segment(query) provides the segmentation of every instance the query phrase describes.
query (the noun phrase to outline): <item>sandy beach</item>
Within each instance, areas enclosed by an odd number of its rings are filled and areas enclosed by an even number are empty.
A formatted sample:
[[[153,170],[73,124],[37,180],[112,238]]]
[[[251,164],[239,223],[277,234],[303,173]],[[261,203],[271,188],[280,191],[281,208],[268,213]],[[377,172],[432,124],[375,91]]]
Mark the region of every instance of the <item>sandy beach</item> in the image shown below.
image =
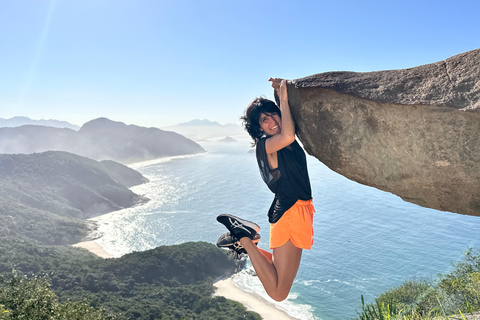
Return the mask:
[[[264,320],[299,320],[290,316],[286,313],[276,308],[271,304],[266,301],[260,297],[243,291],[236,287],[233,283],[232,278],[228,278],[215,282],[214,285],[217,289],[214,295],[218,296],[222,296],[228,299],[237,301],[241,303],[245,306],[248,311],[253,311],[261,315]]]
[[[222,296],[228,299],[239,302],[245,306],[247,310],[257,312],[265,320],[299,320],[290,316],[286,313],[278,309],[272,304],[266,301],[259,296],[242,291],[233,284],[232,278],[226,278],[214,283],[214,285],[217,289],[214,295],[218,296]],[[114,258],[114,256],[105,251],[102,246],[97,243],[96,240],[86,240],[73,245],[74,247],[78,247],[86,249],[102,258]]]
[[[85,241],[72,245],[72,246],[86,249],[91,252],[103,258],[113,258],[113,255],[111,255],[107,252],[94,240],[89,240],[91,241]]]

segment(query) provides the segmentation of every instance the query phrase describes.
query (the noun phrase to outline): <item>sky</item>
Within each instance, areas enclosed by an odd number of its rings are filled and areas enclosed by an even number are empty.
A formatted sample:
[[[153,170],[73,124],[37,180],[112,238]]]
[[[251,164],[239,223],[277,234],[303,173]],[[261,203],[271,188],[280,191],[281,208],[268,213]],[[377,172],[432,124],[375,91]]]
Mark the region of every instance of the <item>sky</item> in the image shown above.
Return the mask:
[[[54,119],[67,121],[80,126],[86,122],[101,117],[136,125],[161,128],[196,119],[208,119],[222,124],[237,123],[245,108],[255,97],[262,96],[273,99],[273,90],[268,81],[269,77],[294,79],[329,71],[348,71],[363,72],[408,68],[440,61],[460,53],[480,48],[480,1],[410,0],[359,1],[284,0],[59,0],[0,0],[0,118],[26,116],[35,119]]]

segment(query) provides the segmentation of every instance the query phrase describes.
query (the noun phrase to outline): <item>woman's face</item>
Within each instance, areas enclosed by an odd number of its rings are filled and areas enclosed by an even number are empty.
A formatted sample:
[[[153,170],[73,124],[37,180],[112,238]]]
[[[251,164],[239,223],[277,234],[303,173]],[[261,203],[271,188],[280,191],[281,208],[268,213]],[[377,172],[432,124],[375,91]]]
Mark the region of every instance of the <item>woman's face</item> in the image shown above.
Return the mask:
[[[262,131],[268,136],[272,136],[280,133],[281,131],[281,119],[277,112],[273,112],[271,113],[262,113],[260,114],[259,123],[260,126]]]

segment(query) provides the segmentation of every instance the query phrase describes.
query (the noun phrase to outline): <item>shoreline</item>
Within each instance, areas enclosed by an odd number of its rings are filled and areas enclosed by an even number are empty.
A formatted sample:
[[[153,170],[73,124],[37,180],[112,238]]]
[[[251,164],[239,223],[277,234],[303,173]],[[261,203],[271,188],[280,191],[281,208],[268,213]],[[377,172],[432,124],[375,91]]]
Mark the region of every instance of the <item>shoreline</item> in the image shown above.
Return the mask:
[[[88,241],[84,241],[71,245],[75,247],[83,248],[100,257],[105,259],[110,258],[114,258],[114,256],[105,251],[103,247],[94,240],[86,240]]]
[[[238,288],[234,285],[232,277],[230,277],[217,281],[213,284],[216,289],[214,296],[222,296],[227,299],[236,301],[244,305],[246,309],[257,313],[265,320],[300,320],[289,315],[285,312],[275,307],[275,306],[258,295],[246,292]]]
[[[228,277],[217,281],[212,285],[216,288],[214,296],[222,296],[227,299],[236,301],[242,304],[248,311],[252,311],[257,313],[265,320],[299,320],[295,318],[289,315],[284,311],[277,308],[271,303],[267,301],[258,295],[246,292],[238,288],[233,284],[232,277]],[[115,258],[112,254],[108,253],[96,240],[87,240],[71,245],[74,247],[78,247],[83,248],[100,257],[106,259]]]
[[[105,259],[110,258],[114,258],[114,256],[106,251],[96,240],[100,239],[103,236],[97,230],[98,219],[103,216],[112,213],[110,212],[93,217],[85,220],[87,224],[89,224],[91,228],[90,232],[88,234],[84,239],[84,240],[77,243],[70,245],[73,247],[77,247],[85,249],[98,256]]]
[[[236,287],[233,282],[232,277],[228,277],[217,281],[212,284],[215,288],[214,296],[222,296],[230,300],[236,301],[242,304],[248,311],[252,311],[257,313],[265,320],[300,320],[289,315],[285,311],[278,309],[275,305],[256,294],[244,291]],[[93,227],[89,235],[82,241],[72,245],[71,246],[85,249],[98,256],[105,259],[118,258],[108,252],[96,241],[104,235],[98,233],[95,225],[101,217],[113,213],[110,212],[87,219],[87,223],[91,223]],[[130,167],[136,167],[151,164],[152,160],[148,161],[140,162],[129,164]],[[167,161],[172,159],[160,159],[162,161]],[[185,157],[185,156],[170,157],[172,158]],[[197,154],[187,156],[197,156]],[[159,159],[154,159],[158,161]]]

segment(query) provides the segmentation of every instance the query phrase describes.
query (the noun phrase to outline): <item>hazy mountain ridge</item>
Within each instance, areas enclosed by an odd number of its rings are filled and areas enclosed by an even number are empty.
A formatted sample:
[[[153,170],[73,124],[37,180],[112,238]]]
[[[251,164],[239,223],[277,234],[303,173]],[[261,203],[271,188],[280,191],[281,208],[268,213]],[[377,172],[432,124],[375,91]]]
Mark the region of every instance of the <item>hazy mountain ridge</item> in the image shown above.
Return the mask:
[[[176,126],[222,126],[222,125],[215,121],[211,121],[207,119],[199,120],[201,119],[193,119],[193,120],[175,125]]]
[[[13,230],[33,239],[49,244],[56,243],[71,243],[78,242],[89,230],[84,219],[146,202],[148,199],[134,193],[127,188],[149,181],[139,173],[123,165],[109,161],[100,162],[66,152],[51,151],[32,155],[18,154],[14,155],[0,154],[0,215],[4,222],[3,227],[7,230]],[[52,228],[49,235],[58,240],[52,241],[44,234],[47,228]],[[56,231],[61,235],[55,236]]]
[[[0,127],[17,127],[25,125],[40,125],[53,127],[64,128],[68,128],[76,131],[81,127],[70,123],[66,121],[62,121],[53,119],[45,120],[46,119],[35,120],[22,116],[17,116],[8,119],[0,118]]]
[[[229,143],[234,142],[238,141],[237,140],[232,138],[233,137],[228,136],[223,139],[219,140],[219,142]]]
[[[205,151],[201,146],[177,133],[165,131],[157,128],[148,128],[116,122],[105,118],[100,118],[85,123],[77,132],[70,129],[31,125],[12,128],[0,128],[0,153],[31,153],[52,150],[66,151],[98,160],[108,159],[124,163],[128,163],[153,159],[162,157],[201,153]]]
[[[176,132],[188,138],[196,141],[200,141],[214,138],[218,138],[228,136],[243,136],[247,137],[246,131],[238,124],[231,123],[223,125],[215,121],[194,119],[194,120],[185,123],[181,123],[176,125],[164,128],[164,129]]]
[[[74,130],[66,128],[58,128],[45,126],[31,125],[25,125],[18,127],[10,127],[0,128],[0,153],[12,154],[23,153],[27,154],[52,150],[53,151],[65,151],[80,154],[81,150],[87,150],[90,144]]]

